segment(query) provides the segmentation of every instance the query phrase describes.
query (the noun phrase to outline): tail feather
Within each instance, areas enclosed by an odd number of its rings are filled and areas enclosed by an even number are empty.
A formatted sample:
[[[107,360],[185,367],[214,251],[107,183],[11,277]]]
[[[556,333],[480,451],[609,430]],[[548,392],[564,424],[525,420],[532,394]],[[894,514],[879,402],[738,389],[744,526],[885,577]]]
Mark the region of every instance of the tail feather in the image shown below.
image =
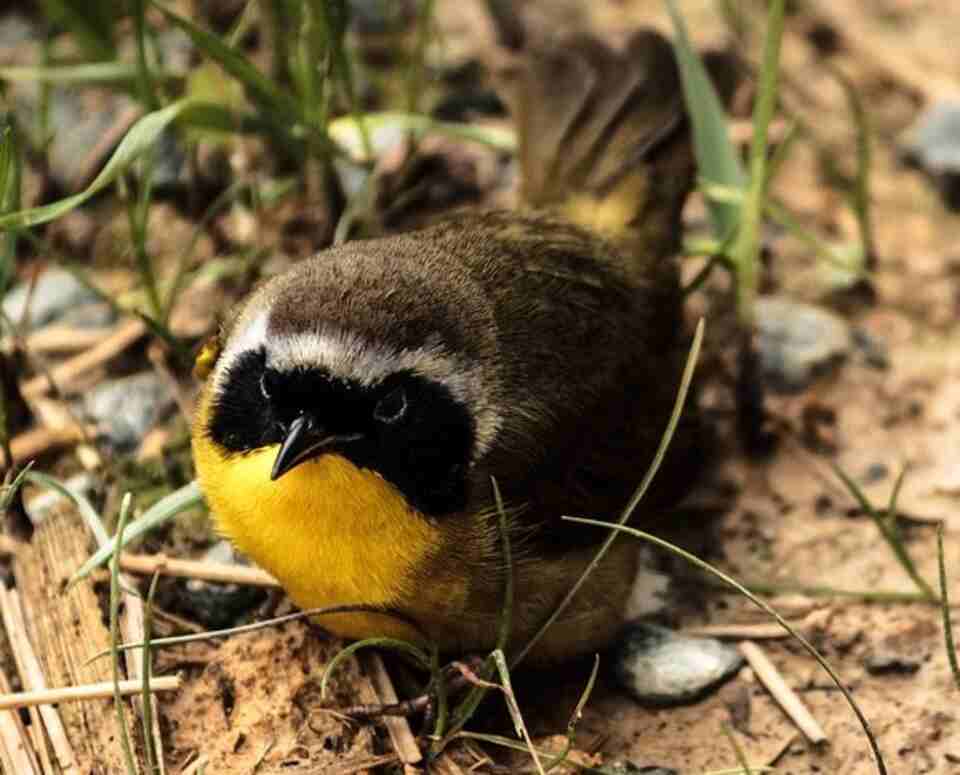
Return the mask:
[[[619,52],[589,36],[581,36],[550,48],[530,51],[507,91],[517,129],[523,198],[530,206],[559,208],[576,223],[618,239],[638,242],[646,253],[663,254],[676,251],[681,209],[693,183],[695,166],[684,109],[681,79],[670,43],[654,30],[638,31]]]

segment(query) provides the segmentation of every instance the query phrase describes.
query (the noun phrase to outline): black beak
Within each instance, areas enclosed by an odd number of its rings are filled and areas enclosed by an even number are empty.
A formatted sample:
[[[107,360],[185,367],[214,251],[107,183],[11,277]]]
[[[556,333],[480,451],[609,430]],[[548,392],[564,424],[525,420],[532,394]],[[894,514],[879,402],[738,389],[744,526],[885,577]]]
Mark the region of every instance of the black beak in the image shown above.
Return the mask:
[[[301,463],[317,455],[324,449],[339,441],[351,441],[359,438],[359,434],[353,435],[332,435],[325,432],[323,428],[318,427],[310,414],[301,414],[291,423],[274,463],[270,480],[276,480]]]

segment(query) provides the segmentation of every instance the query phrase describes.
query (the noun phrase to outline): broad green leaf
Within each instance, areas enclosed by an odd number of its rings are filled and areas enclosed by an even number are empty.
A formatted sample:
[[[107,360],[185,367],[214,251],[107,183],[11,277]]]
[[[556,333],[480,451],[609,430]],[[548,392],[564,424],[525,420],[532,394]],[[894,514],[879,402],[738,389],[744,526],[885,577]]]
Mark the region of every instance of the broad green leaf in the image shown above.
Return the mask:
[[[667,9],[671,17],[675,33],[674,46],[684,88],[684,97],[692,128],[694,144],[700,175],[711,183],[741,189],[746,185],[746,175],[736,149],[729,139],[726,113],[702,62],[691,41],[684,21],[677,7],[676,0],[666,0]],[[717,237],[723,239],[735,229],[739,221],[740,207],[732,203],[713,200],[709,204]]]

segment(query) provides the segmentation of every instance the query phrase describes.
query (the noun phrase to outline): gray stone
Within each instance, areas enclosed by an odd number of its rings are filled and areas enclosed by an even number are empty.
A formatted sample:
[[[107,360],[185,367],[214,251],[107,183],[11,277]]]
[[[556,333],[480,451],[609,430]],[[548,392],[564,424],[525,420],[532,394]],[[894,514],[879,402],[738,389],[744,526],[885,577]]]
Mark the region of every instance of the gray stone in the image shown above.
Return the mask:
[[[28,282],[20,283],[7,293],[2,304],[4,314],[15,323],[20,322],[29,298],[29,315],[24,324],[25,331],[38,328],[56,320],[75,308],[98,300],[97,295],[69,272],[59,269],[48,269],[39,276],[32,291]]]
[[[7,65],[7,57],[3,56],[6,51],[30,42],[38,40],[39,36],[36,26],[29,19],[16,12],[4,14],[0,19],[0,61]]]
[[[913,655],[881,646],[873,649],[865,658],[864,665],[868,673],[872,675],[910,675],[917,672],[921,665],[921,655]]]
[[[98,426],[110,444],[119,451],[129,451],[135,448],[156,422],[175,406],[174,398],[168,385],[151,371],[106,382],[98,386],[82,400],[82,408],[88,418]]]
[[[263,589],[244,585],[209,582],[194,579],[178,583],[178,598],[176,608],[187,612],[193,620],[209,628],[220,628],[232,625],[243,615],[263,602],[267,594]],[[204,554],[202,559],[206,562],[233,565],[246,565],[245,560],[235,552],[229,541],[221,540],[211,546]]]
[[[743,658],[737,650],[715,639],[684,636],[654,625],[634,623],[625,630],[615,655],[615,674],[619,683],[643,704],[660,706],[686,703],[698,699],[709,689],[735,673],[743,663]]]
[[[784,393],[797,393],[802,391],[818,378],[827,375],[847,359],[853,347],[853,338],[850,325],[842,318],[823,308],[783,298],[769,296],[758,299],[755,307],[760,365],[766,385],[774,391]]]
[[[92,329],[109,327],[118,320],[116,311],[111,305],[104,302],[97,302],[78,306],[69,309],[58,319],[58,323],[78,328]]]
[[[902,148],[906,160],[922,169],[931,176],[949,206],[956,209],[960,206],[960,101],[946,100],[934,104],[924,113],[907,133],[907,139]]]
[[[911,159],[929,171],[937,173],[947,172],[960,173],[960,102],[950,100],[935,103],[925,112],[908,132],[908,138],[903,149]]]

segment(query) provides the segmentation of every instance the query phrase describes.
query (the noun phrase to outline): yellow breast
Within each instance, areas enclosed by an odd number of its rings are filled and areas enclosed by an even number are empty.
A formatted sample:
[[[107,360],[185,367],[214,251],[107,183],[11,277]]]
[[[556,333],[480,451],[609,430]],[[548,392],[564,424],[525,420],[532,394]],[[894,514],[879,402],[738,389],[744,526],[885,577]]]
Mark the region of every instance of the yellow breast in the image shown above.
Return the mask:
[[[428,559],[440,547],[439,529],[412,509],[399,491],[375,473],[358,467],[339,455],[327,454],[301,464],[274,482],[269,477],[279,447],[275,445],[227,458],[204,434],[194,431],[193,450],[199,481],[220,532],[229,538],[243,552],[276,577],[297,605],[306,608],[357,604],[405,609],[417,598],[417,582]],[[320,624],[345,637],[360,638],[378,635],[413,638],[413,631],[394,620],[374,614],[353,614],[324,617]],[[207,409],[201,404],[201,419]]]

